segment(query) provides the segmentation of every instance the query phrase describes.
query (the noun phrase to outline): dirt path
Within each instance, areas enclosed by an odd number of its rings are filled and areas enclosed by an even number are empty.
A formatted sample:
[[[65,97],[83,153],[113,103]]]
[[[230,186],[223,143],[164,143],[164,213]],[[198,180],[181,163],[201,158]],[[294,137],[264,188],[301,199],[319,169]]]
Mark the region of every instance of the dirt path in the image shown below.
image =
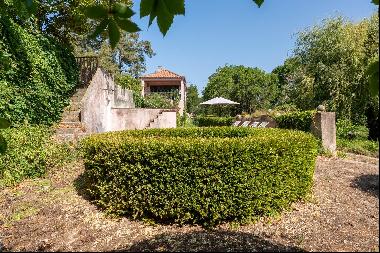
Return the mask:
[[[254,224],[237,227],[223,225],[210,232],[196,226],[186,226],[182,227],[163,225],[150,225],[124,218],[118,219],[106,218],[101,211],[80,196],[75,189],[73,183],[83,170],[80,164],[72,165],[50,174],[46,179],[28,180],[16,187],[0,191],[0,251],[102,251],[224,251],[379,251],[379,168],[378,159],[361,156],[350,155],[347,159],[319,157],[317,163],[313,198],[307,203],[295,203],[290,211],[286,211],[279,218],[264,219]]]

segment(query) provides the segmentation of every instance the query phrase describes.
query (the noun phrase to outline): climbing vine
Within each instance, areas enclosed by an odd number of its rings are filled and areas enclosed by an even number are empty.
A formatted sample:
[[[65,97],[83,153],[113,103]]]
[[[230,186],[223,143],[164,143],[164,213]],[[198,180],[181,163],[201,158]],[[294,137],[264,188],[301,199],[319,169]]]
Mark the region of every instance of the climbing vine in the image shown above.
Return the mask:
[[[33,34],[27,31],[5,15],[0,15],[0,98],[0,116],[11,121],[13,126],[25,122],[33,124],[44,124],[49,125],[55,122],[59,119],[64,107],[69,104],[68,98],[71,96],[77,82],[78,72],[74,56],[69,49],[60,46],[57,42],[42,35],[36,32]]]

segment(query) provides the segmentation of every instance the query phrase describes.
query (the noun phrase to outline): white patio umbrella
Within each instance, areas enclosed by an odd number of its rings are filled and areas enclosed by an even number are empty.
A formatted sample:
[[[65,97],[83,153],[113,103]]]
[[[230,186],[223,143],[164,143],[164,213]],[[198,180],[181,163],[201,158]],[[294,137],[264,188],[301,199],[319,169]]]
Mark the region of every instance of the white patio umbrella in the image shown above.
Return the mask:
[[[204,102],[200,103],[202,105],[220,105],[239,104],[239,103],[226,99],[222,97],[216,97],[214,98]]]
[[[239,103],[226,99],[222,97],[216,97],[214,98],[204,102],[200,103],[202,105],[235,105],[239,104]],[[219,116],[220,114],[220,107],[219,109]]]

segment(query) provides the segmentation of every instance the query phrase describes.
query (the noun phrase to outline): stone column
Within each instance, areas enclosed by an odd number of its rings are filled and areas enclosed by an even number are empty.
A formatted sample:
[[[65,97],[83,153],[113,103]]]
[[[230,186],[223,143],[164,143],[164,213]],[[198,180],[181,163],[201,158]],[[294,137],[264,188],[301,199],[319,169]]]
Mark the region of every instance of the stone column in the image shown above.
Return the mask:
[[[185,104],[185,87],[184,82],[185,81],[181,80],[180,93],[181,93],[180,97],[179,106],[179,112],[181,116],[183,115]]]
[[[336,149],[336,129],[335,116],[335,112],[327,112],[319,111],[315,114],[311,127],[311,132],[317,137],[322,140],[322,144],[323,148],[324,148],[331,151],[331,152],[335,153]]]
[[[144,97],[145,87],[145,83],[142,79],[141,82],[141,88],[142,86],[141,91],[141,96]]]

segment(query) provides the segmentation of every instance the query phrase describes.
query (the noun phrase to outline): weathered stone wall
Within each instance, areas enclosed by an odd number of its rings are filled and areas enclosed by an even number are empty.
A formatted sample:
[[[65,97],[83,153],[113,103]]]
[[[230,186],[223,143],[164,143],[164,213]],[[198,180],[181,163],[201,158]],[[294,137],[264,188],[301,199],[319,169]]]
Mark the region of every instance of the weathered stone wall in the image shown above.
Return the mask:
[[[81,121],[85,124],[87,132],[92,133],[103,132],[107,131],[108,126],[107,125],[110,121],[111,100],[113,95],[108,89],[112,80],[113,79],[100,69],[98,68],[90,83],[82,100],[81,113]]]
[[[81,121],[85,124],[87,133],[95,133],[128,129],[161,128],[169,128],[176,127],[176,110],[170,111],[159,109],[142,109],[134,108],[133,95],[131,91],[122,88],[115,84],[112,77],[102,70],[98,68],[81,102]]]
[[[122,108],[135,108],[135,106],[133,98],[133,92],[130,90],[125,89],[117,85],[115,85],[115,96],[114,100],[113,107]]]
[[[132,109],[116,108],[112,108],[112,116],[113,120],[110,126],[110,131],[115,131],[127,129],[133,130],[134,129],[157,128],[176,128],[176,111],[164,111],[163,113],[161,109],[146,109],[136,108]]]

